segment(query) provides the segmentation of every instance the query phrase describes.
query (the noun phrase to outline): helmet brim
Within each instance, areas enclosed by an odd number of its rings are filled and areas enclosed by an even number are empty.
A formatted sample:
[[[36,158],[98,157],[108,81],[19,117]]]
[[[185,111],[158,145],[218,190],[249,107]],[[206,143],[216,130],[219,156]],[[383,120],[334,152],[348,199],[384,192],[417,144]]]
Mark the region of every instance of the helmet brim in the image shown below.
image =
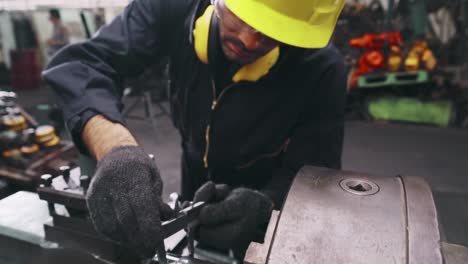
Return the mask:
[[[319,25],[312,25],[304,21],[299,20],[281,14],[258,1],[250,0],[224,0],[228,9],[250,26],[267,36],[282,43],[296,47],[307,48],[322,48],[328,45],[335,28],[339,15],[345,3],[344,0],[339,8],[340,12],[334,17]]]

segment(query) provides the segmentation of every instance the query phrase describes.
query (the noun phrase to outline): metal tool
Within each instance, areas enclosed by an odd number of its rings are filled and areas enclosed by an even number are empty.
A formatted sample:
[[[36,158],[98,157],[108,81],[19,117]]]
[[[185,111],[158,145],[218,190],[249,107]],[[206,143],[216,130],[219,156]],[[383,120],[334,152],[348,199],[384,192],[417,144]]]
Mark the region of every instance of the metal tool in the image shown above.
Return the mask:
[[[179,211],[177,216],[171,220],[167,221],[162,224],[162,237],[167,238],[185,228],[193,229],[193,224],[197,222],[198,215],[205,204],[204,202],[197,202]],[[159,264],[167,264],[166,252],[164,242],[163,242],[156,248],[157,254],[157,260]],[[194,241],[193,237],[193,233],[189,229],[187,233],[188,235],[189,247],[190,255],[193,256],[193,245]]]

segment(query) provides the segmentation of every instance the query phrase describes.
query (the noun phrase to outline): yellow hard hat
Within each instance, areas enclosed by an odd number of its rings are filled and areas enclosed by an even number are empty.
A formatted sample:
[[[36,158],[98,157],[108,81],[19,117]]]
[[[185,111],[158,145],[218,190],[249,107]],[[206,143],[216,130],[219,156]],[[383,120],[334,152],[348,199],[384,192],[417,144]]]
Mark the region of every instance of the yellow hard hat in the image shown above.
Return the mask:
[[[347,0],[292,0],[288,1],[284,0],[224,0],[228,9],[250,26],[269,37],[283,43],[293,46],[305,48],[324,48],[329,42],[340,14]]]

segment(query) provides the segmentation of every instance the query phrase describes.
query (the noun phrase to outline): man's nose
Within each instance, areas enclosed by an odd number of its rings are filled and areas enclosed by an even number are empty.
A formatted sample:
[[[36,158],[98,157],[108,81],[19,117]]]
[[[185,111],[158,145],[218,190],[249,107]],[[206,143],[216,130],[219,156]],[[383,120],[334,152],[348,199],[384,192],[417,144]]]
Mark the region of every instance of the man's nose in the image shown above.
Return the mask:
[[[260,43],[260,33],[248,30],[247,30],[239,32],[241,33],[239,35],[240,42],[241,40],[247,50],[255,50],[259,47]]]

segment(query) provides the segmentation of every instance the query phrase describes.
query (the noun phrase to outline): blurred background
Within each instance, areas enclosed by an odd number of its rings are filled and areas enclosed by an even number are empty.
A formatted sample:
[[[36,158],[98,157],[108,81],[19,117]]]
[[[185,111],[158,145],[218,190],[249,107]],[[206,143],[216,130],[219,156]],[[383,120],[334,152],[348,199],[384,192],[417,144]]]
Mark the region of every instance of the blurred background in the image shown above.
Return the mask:
[[[93,35],[98,28],[118,14],[129,1],[122,0],[118,1],[113,0],[97,1],[67,1],[45,0],[33,1],[1,0],[0,4],[1,38],[1,63],[2,67],[1,80],[2,84],[17,90],[37,89],[41,87],[41,83],[37,76],[49,58],[47,40],[53,36],[53,24],[50,20],[49,9],[58,9],[63,24],[69,33],[69,43],[74,43],[85,40]],[[25,64],[28,64],[30,72],[26,72]],[[24,78],[28,75],[32,78]]]
[[[373,0],[349,0],[340,18],[334,37],[333,42],[345,55],[349,73],[348,87],[349,101],[347,112],[349,119],[405,122],[443,127],[468,127],[467,85],[467,73],[468,19],[468,3],[464,0]],[[124,0],[76,1],[44,0],[0,0],[0,84],[2,90],[10,90],[19,93],[27,93],[19,100],[32,100],[30,104],[25,101],[26,107],[48,102],[42,100],[48,95],[40,78],[40,73],[54,51],[49,42],[54,36],[54,25],[50,19],[50,10],[55,9],[60,14],[61,28],[68,33],[64,44],[83,41],[91,37],[99,28],[119,13],[129,1]],[[164,65],[158,65],[159,72],[163,74]]]

